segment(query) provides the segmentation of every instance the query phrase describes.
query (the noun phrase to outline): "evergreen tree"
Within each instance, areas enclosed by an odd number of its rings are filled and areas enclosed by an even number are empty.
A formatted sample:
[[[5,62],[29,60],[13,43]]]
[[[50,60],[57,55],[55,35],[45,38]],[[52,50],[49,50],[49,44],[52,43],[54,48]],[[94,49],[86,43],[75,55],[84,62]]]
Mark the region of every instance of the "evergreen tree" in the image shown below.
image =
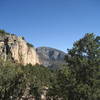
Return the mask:
[[[53,98],[55,100],[60,100],[58,99],[65,100],[99,100],[100,98],[100,63],[100,37],[93,34],[86,34],[83,38],[78,41],[75,42],[73,46],[73,48],[68,50],[68,54],[66,55],[65,59],[67,63],[67,65],[63,68],[59,70],[55,73],[55,76],[51,79],[53,80],[52,83],[51,87],[48,92],[49,98]]]
[[[71,96],[69,96],[69,100],[99,100],[100,98],[100,85],[99,87],[100,81],[100,37],[98,36],[93,35],[95,34],[86,34],[83,38],[78,41],[74,43],[73,48],[68,50],[68,54],[65,58],[66,62],[67,62],[73,76],[76,81],[75,82],[75,86],[74,84],[73,89],[70,89]]]

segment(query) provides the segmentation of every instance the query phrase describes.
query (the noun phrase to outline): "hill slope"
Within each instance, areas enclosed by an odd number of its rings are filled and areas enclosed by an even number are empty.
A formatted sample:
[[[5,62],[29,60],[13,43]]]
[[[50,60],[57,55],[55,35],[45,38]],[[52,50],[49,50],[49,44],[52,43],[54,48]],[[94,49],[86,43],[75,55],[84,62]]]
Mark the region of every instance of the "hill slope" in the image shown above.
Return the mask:
[[[0,30],[0,54],[1,58],[6,59],[4,60],[9,59],[13,59],[14,62],[20,63],[24,65],[30,64],[34,65],[37,64],[41,64],[47,67],[55,69],[59,67],[61,67],[59,66],[65,63],[64,58],[64,57],[66,53],[63,52],[59,50],[53,48],[47,47],[42,47],[36,48],[34,47],[23,38],[25,37],[19,37],[13,34],[8,33],[2,30]]]
[[[65,64],[64,58],[66,54],[67,53],[63,53],[65,52],[52,48],[48,47],[38,47],[40,48],[36,48],[36,52],[37,52],[39,56],[40,61],[40,63],[41,61],[44,66],[48,66],[50,68],[56,69],[57,68],[61,66],[59,65]]]

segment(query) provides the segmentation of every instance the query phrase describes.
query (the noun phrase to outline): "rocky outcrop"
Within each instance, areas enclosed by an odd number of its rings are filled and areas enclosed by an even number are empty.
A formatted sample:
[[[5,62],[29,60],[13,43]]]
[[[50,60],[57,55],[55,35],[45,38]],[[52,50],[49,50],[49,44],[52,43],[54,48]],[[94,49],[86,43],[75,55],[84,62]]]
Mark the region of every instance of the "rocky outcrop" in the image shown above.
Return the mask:
[[[35,65],[36,64],[40,64],[38,56],[36,52],[35,48],[28,45],[27,46],[27,42],[20,37],[19,36],[17,42],[14,42],[16,43],[12,46],[11,50],[12,54],[12,58],[13,57],[15,61],[17,61],[22,64],[27,65],[25,64],[30,64]]]
[[[64,58],[66,54],[66,53],[63,52],[59,50],[53,48],[45,47],[40,47],[35,49],[35,47],[28,43],[27,43],[23,37],[17,37],[16,35],[7,33],[3,31],[0,31],[0,54],[1,58],[3,58],[5,60],[10,59],[17,63],[20,63],[24,65],[30,64],[34,65],[37,64],[41,64],[45,66],[53,69],[57,69],[57,68],[61,67],[62,64],[65,64]]]
[[[52,69],[59,69],[57,68],[62,67],[60,66],[67,63],[64,61],[64,59],[65,55],[67,54],[59,50],[53,48],[47,47],[38,47],[40,48],[36,48],[36,51],[39,56],[40,61],[43,65]]]
[[[11,59],[12,59],[16,62],[20,63],[24,65],[29,64],[35,65],[36,64],[40,64],[39,58],[34,47],[31,46],[33,45],[28,45],[30,44],[26,42],[22,37],[18,37],[15,35],[10,35],[6,34],[6,35],[3,36],[3,34],[0,38],[0,54],[3,58],[4,56],[5,61],[10,55]],[[8,54],[7,52],[9,47],[9,49],[10,49]],[[5,41],[6,39],[7,41],[6,42],[8,43],[5,43]]]

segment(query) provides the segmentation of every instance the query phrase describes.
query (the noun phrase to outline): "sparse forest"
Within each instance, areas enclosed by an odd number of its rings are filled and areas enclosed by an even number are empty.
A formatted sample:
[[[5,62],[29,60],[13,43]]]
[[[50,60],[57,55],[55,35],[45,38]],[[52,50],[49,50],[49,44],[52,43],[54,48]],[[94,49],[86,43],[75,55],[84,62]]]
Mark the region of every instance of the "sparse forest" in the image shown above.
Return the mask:
[[[66,64],[62,65],[61,65],[60,69],[54,70],[52,70],[48,68],[41,65],[36,64],[38,65],[33,66],[30,64],[29,64],[25,66],[20,64],[16,64],[12,62],[8,61],[4,62],[1,58],[0,63],[0,100],[21,100],[22,97],[23,99],[24,100],[32,100],[28,98],[35,98],[35,100],[41,100],[41,95],[43,94],[46,98],[46,100],[100,100],[100,36],[94,36],[96,35],[92,33],[90,34],[88,33],[82,38],[74,43],[72,49],[68,49],[68,52],[65,57]],[[3,30],[2,33],[4,32]]]

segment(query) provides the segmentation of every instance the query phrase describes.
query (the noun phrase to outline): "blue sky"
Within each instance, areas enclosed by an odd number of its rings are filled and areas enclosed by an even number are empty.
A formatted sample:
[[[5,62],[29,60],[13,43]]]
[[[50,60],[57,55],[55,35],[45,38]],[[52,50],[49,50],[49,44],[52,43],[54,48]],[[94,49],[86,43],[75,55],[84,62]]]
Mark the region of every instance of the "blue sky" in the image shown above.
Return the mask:
[[[28,42],[32,43],[35,47],[46,46],[56,48],[65,51],[68,49],[66,48],[71,48],[73,43],[77,40],[84,36],[85,33],[90,33],[92,32],[96,34],[97,35],[99,35],[100,31],[100,0],[0,0],[0,29],[3,29],[9,32],[17,34],[19,36],[24,36]]]

